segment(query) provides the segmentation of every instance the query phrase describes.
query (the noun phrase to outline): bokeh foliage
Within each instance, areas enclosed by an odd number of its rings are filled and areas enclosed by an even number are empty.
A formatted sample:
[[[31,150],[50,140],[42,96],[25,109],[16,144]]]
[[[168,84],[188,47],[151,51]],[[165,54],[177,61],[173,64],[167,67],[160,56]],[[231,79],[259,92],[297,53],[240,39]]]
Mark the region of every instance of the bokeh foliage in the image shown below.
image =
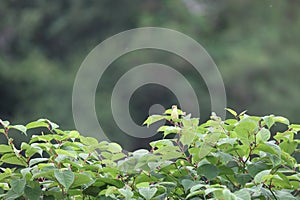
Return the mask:
[[[299,90],[300,80],[298,76],[300,59],[299,55],[300,49],[300,14],[297,9],[300,2],[289,0],[284,1],[268,0],[243,1],[233,0],[216,1],[196,0],[161,1],[157,0],[129,0],[116,2],[108,0],[97,1],[93,0],[86,1],[80,0],[43,1],[35,0],[30,1],[2,0],[0,4],[0,90],[1,97],[0,110],[0,117],[18,123],[24,123],[42,117],[46,117],[58,122],[65,128],[73,128],[71,103],[72,85],[77,71],[85,56],[99,43],[112,35],[128,29],[144,26],[158,26],[178,30],[192,37],[204,46],[215,61],[223,77],[226,88],[229,107],[233,107],[237,110],[241,111],[247,108],[250,113],[260,114],[267,113],[280,114],[290,118],[292,122],[299,122],[298,114],[300,110],[298,103],[300,96]],[[150,51],[150,55],[145,52],[137,52],[113,63],[111,70],[107,72],[99,88],[96,100],[99,118],[104,122],[106,131],[117,135],[120,131],[113,122],[109,105],[112,88],[119,76],[131,66],[148,62],[156,62],[163,63],[173,66],[187,77],[193,87],[200,91],[202,117],[202,121],[206,120],[210,114],[209,97],[201,77],[195,75],[188,64],[172,55],[160,52]],[[148,108],[154,103],[160,103],[166,107],[177,104],[175,96],[169,95],[162,99],[168,92],[163,88],[155,87],[156,95],[142,91],[136,94],[131,106],[134,119],[138,119],[141,124],[147,114],[142,108]]]

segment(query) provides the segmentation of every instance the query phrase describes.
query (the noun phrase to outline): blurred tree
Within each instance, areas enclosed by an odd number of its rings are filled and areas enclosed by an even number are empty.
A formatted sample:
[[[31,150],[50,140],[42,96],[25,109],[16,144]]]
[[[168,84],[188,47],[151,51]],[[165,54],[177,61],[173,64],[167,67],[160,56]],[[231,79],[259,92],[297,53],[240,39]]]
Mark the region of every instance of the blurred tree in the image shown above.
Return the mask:
[[[71,106],[72,85],[77,71],[85,56],[99,43],[112,35],[128,29],[144,26],[158,26],[178,30],[192,37],[205,47],[220,69],[227,90],[228,106],[240,111],[248,109],[251,114],[264,114],[268,113],[281,114],[286,116],[295,122],[299,122],[298,114],[300,109],[297,105],[300,97],[299,89],[300,81],[298,77],[300,59],[299,55],[300,49],[300,14],[297,10],[300,2],[289,0],[284,1],[270,0],[239,1],[235,0],[214,1],[202,0],[187,0],[171,1],[147,0],[143,1],[129,0],[115,2],[108,0],[97,1],[93,0],[62,0],[58,1],[30,0],[21,1],[13,0],[5,0],[0,2],[0,92],[1,96],[0,117],[16,123],[23,123],[42,117],[46,117],[60,123],[65,128],[74,128]],[[113,121],[109,105],[112,89],[118,78],[133,66],[149,62],[156,62],[169,65],[181,72],[198,92],[197,96],[201,98],[201,114],[203,122],[209,115],[210,109],[209,95],[202,78],[195,73],[190,65],[182,59],[170,54],[155,51],[133,52],[114,62],[99,85],[96,101],[99,118],[105,123],[105,132],[109,132],[114,140],[125,141],[126,135],[118,136],[121,131]],[[154,95],[145,96],[145,91],[150,87],[145,87],[136,92],[130,106],[133,119],[145,119],[148,113],[140,109],[141,105],[145,108],[149,107],[155,102],[169,107],[178,100],[165,88],[156,87]],[[158,96],[164,96],[163,100]]]

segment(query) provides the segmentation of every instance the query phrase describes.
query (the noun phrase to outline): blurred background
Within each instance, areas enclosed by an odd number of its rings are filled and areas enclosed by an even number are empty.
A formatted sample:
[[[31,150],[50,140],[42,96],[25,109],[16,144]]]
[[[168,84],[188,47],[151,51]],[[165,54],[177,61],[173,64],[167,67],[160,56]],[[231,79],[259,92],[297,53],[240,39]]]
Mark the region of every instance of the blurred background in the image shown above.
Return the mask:
[[[293,123],[300,123],[300,77],[300,22],[299,1],[261,0],[246,1],[232,0],[215,1],[211,0],[125,0],[121,1],[101,0],[55,0],[51,1],[39,0],[1,0],[0,5],[0,118],[16,124],[24,124],[40,118],[47,118],[59,124],[62,129],[74,129],[72,110],[72,89],[75,76],[83,60],[94,47],[107,38],[122,31],[143,26],[157,26],[177,30],[193,38],[205,48],[217,65],[223,78],[226,89],[228,106],[238,111],[248,110],[249,114],[261,115],[272,114],[288,117]],[[111,136],[111,140],[130,146],[128,150],[140,147],[139,141],[123,134],[114,122],[110,107],[110,100],[113,86],[121,76],[133,66],[150,62],[156,62],[172,66],[186,77],[197,92],[201,102],[201,121],[205,121],[210,116],[210,101],[206,86],[201,78],[186,61],[170,53],[151,50],[143,50],[130,53],[117,59],[106,72],[100,81],[96,98],[97,115],[106,134]],[[130,105],[131,116],[139,125],[147,118],[150,106],[159,103],[168,108],[178,103],[175,96],[166,88],[156,85],[147,85],[138,89],[132,97]]]

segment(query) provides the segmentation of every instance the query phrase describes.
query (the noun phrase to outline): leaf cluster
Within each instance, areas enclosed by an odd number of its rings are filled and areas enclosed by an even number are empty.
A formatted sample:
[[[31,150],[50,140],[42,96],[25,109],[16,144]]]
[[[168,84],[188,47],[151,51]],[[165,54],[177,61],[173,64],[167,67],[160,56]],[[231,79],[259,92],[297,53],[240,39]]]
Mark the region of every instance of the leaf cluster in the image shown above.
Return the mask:
[[[162,115],[151,116],[143,123],[148,126],[160,120],[167,120],[171,124],[160,127],[157,131],[164,135],[163,139],[151,142],[151,150],[140,149],[133,152],[125,153],[119,144],[105,141],[98,142],[95,138],[81,136],[77,131],[66,131],[60,130],[58,125],[46,119],[37,120],[26,125],[12,125],[7,121],[0,120],[0,133],[5,135],[8,144],[0,144],[0,165],[9,164],[16,166],[15,168],[0,168],[0,198],[8,200],[15,199],[35,200],[40,199],[122,199],[130,200],[135,199],[147,200],[154,199],[223,199],[227,200],[274,199],[299,199],[300,177],[299,164],[294,157],[299,150],[299,140],[293,137],[300,131],[300,125],[291,123],[284,117],[271,115],[262,117],[248,115],[244,112],[239,114],[230,109],[226,109],[235,117],[224,121],[213,113],[210,120],[199,125],[199,119],[190,117],[180,110],[178,112],[180,116],[178,120],[172,121],[169,109]],[[29,129],[37,130],[42,127],[48,131],[33,135],[28,143],[24,142],[17,148],[9,132],[14,129],[25,135]],[[279,123],[284,124],[287,129],[281,132],[271,133],[271,128]]]

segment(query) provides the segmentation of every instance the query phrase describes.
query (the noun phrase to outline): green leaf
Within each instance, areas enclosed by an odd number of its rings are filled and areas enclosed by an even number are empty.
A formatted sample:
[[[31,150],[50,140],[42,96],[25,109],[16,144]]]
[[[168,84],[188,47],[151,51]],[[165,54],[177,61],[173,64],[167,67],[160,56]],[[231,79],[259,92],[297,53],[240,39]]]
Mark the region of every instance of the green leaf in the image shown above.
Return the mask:
[[[33,121],[35,122],[31,122],[26,125],[26,128],[29,129],[37,128],[48,127],[48,124],[44,121]]]
[[[118,153],[122,151],[122,148],[119,144],[115,143],[109,143],[108,145],[108,149],[106,149],[112,153]]]
[[[11,189],[12,190],[10,190],[5,194],[4,199],[7,200],[14,200],[21,196],[23,194],[19,194],[15,192]]]
[[[45,119],[40,119],[36,121],[41,122],[45,122],[49,125],[47,126],[51,126],[49,128],[52,130],[59,128],[59,127],[56,123],[49,121],[51,120]]]
[[[104,183],[109,185],[114,186],[118,188],[123,188],[125,185],[122,181],[110,178],[97,178],[96,182],[93,185],[97,186],[97,184],[101,184],[100,185]]]
[[[80,139],[80,141],[84,144],[88,146],[94,146],[98,145],[98,140],[94,138],[90,137],[85,137],[81,136]]]
[[[153,176],[149,176],[145,174],[139,174],[141,175],[137,175],[135,179],[135,182],[136,184],[144,182],[156,182],[157,180],[157,178]]]
[[[77,158],[77,154],[73,151],[70,151],[62,149],[56,149],[55,151],[59,156],[60,154],[65,155],[73,158]]]
[[[208,155],[211,151],[213,148],[217,143],[220,137],[221,133],[217,132],[213,133],[210,133],[206,135],[204,139],[204,143],[200,146],[200,149],[198,155],[199,159],[201,159]]]
[[[195,159],[199,160],[203,158],[209,154],[213,148],[212,146],[206,143],[202,144],[199,150],[200,151],[194,151],[198,153],[199,154],[195,156],[197,156]]]
[[[243,144],[248,145],[252,142],[254,141],[254,134],[258,128],[258,125],[256,121],[249,119],[246,118],[242,120],[244,121],[240,121],[240,123],[236,126],[235,131],[237,135],[237,139],[238,137],[242,142]]]
[[[228,108],[226,108],[226,112],[227,111],[235,117],[237,117],[237,113],[232,109]]]
[[[172,109],[169,109],[165,110],[166,111],[162,114],[168,114],[169,116],[172,112]],[[179,109],[177,109],[177,111],[179,115],[183,115],[183,111]]]
[[[235,177],[238,182],[243,186],[252,179],[250,175],[246,174],[236,174]]]
[[[295,141],[288,141],[290,140],[283,142],[279,144],[279,146],[281,149],[289,154],[295,153],[294,152],[296,149],[298,145],[299,144]]]
[[[189,179],[183,179],[181,182],[181,183],[184,188],[186,194],[187,192],[187,191],[193,187],[194,186],[199,184],[199,182],[193,181]]]
[[[36,182],[32,182],[29,184],[27,184],[24,191],[26,196],[28,197],[28,200],[39,200],[42,193],[42,191],[39,184]]]
[[[274,115],[269,115],[271,116],[267,116],[263,117],[263,119],[265,123],[269,129],[273,126],[275,122],[274,117],[275,119]]]
[[[224,195],[224,200],[236,200],[236,196],[232,193],[229,191],[231,190],[225,189],[222,191],[223,197]]]
[[[36,164],[39,163],[44,162],[50,160],[47,158],[33,158],[35,159],[31,159],[29,162],[29,166],[31,167]]]
[[[294,131],[298,132],[299,130],[300,132],[300,124],[292,124],[288,127]]]
[[[133,192],[128,188],[124,189],[122,188],[123,189],[118,189],[119,192],[124,196],[125,200],[131,200],[131,199],[133,196]]]
[[[43,151],[42,148],[41,149],[38,145],[37,147],[37,143],[32,143],[34,144],[30,145],[24,142],[22,142],[21,146],[21,150],[25,150],[25,156],[27,157],[31,157],[35,154],[37,153],[42,156]]]
[[[67,134],[69,138],[79,138],[80,136],[79,132],[77,131],[72,130],[74,131],[69,131]]]
[[[152,124],[156,122],[161,120],[166,119],[166,116],[160,115],[151,115],[153,116],[149,116],[144,122],[143,125],[147,125],[148,128],[151,124]]]
[[[257,133],[256,137],[257,141],[257,143],[264,142],[268,141],[270,139],[271,135],[270,131],[268,129],[264,128],[263,128]]]
[[[2,128],[7,128],[9,126],[10,122],[8,121],[2,121],[0,118],[0,124],[4,127]]]
[[[194,129],[198,127],[199,123],[199,119],[197,118],[189,118],[189,116],[185,117],[182,118],[182,123],[185,128],[192,128]]]
[[[147,200],[151,200],[152,196],[153,198],[157,191],[157,188],[151,188],[147,187],[149,188],[141,188],[140,187],[139,192],[141,195],[142,196]]]
[[[281,142],[281,140],[284,141],[290,141],[294,140],[294,134],[296,134],[292,131],[286,131],[282,133],[280,132],[279,132],[273,137],[279,142]]]
[[[155,147],[159,149],[160,148],[166,146],[174,146],[171,140],[167,139],[161,139],[163,140],[154,141],[150,143],[150,146],[154,148],[155,148]]]
[[[163,132],[164,136],[165,137],[170,134],[175,133],[179,133],[181,129],[182,128],[171,126],[162,126],[156,131],[159,132]]]
[[[21,194],[25,191],[24,190],[26,184],[26,180],[24,179],[12,179],[10,183],[12,190],[17,194]]]
[[[205,164],[203,165],[202,165],[197,168],[197,172],[199,175],[203,175],[204,176],[208,179],[210,180],[213,179],[218,176],[218,175],[220,171],[215,165],[209,164]]]
[[[113,154],[111,158],[112,161],[116,161],[124,158],[127,156],[123,153],[115,153],[117,154]]]
[[[284,117],[280,116],[277,116],[273,118],[275,122],[276,124],[276,122],[281,123],[286,125],[290,125],[290,123],[288,119]]]
[[[264,164],[266,163],[260,162],[255,162],[257,163],[253,163],[247,166],[247,169],[249,173],[252,177],[255,177],[255,175],[264,170],[268,169],[268,165]]]
[[[91,177],[86,174],[80,173],[74,173],[75,176],[74,181],[71,187],[72,188],[80,187],[84,186],[84,185],[92,182],[94,180]]]
[[[229,167],[223,166],[219,166],[221,167],[218,167],[220,171],[219,174],[220,175],[233,175],[234,173],[234,171]]]
[[[276,155],[280,155],[280,152],[279,152],[269,144],[266,142],[264,143],[262,143],[258,144],[258,145],[255,149],[256,152],[257,150],[265,152]]]
[[[199,191],[194,191],[188,194],[186,198],[187,199],[191,198],[192,197],[201,195],[205,194],[205,191],[203,190],[197,190]],[[196,200],[198,200],[197,198]]]
[[[299,200],[299,195],[298,197],[294,197],[290,192],[281,190],[277,190],[276,192],[275,190],[275,193],[278,198],[278,199],[287,200]]]
[[[196,134],[195,130],[186,128],[183,128],[182,130],[182,134],[180,140],[181,141],[183,145],[191,145],[196,135]]]
[[[248,110],[246,110],[242,111],[242,112],[238,114],[239,117],[244,116],[247,111]]]
[[[251,200],[251,196],[248,190],[246,189],[242,189],[237,191],[234,193],[238,198],[240,198],[242,200]]]
[[[271,170],[264,170],[255,175],[254,180],[256,184],[257,184],[261,183],[264,177],[270,174]]]
[[[72,171],[68,170],[55,170],[54,173],[54,175],[58,182],[66,188],[67,191],[73,183],[75,179],[74,173]]]
[[[27,132],[26,134],[27,128],[25,126],[21,125],[12,125],[7,127],[10,129],[14,129],[17,130],[21,132],[27,136]]]
[[[0,161],[1,161],[8,164],[18,165],[23,166],[27,166],[27,163],[20,158],[19,158],[13,153],[8,153],[10,154],[5,154],[1,157]]]
[[[3,173],[0,173],[0,181],[11,176],[12,176],[12,170],[10,168],[6,168]]]
[[[12,148],[8,145],[4,145],[0,144],[0,153],[4,153],[13,152]]]

